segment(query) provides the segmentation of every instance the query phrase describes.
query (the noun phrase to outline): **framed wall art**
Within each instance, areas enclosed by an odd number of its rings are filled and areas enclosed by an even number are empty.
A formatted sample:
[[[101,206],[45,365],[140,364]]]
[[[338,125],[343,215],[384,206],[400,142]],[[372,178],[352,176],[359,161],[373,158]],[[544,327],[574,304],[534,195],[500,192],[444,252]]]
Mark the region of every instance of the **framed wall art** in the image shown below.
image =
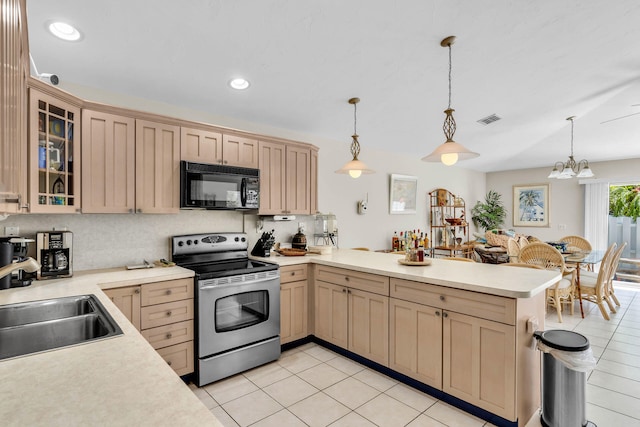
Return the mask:
[[[391,174],[390,189],[390,214],[416,214],[417,183],[418,179],[414,176]]]
[[[550,210],[549,201],[549,184],[536,184],[532,185],[513,185],[513,227],[549,227],[549,214]]]

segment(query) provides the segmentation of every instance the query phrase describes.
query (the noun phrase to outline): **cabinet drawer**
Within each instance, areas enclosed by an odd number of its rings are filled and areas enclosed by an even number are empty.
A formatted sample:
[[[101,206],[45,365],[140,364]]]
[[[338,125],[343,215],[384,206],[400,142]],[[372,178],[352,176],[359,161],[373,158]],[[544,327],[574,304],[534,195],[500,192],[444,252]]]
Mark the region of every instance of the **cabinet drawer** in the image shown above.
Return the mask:
[[[144,330],[141,333],[146,340],[152,345],[155,350],[173,345],[189,341],[193,341],[194,337],[194,329],[193,320],[186,321]]]
[[[286,266],[280,268],[280,283],[286,283],[305,280],[307,279],[307,264],[301,264],[299,265]]]
[[[392,278],[390,282],[390,295],[399,299],[440,308],[511,325],[515,325],[516,315],[516,303],[515,299],[450,288],[424,283]]]
[[[158,353],[178,375],[185,375],[194,372],[194,356],[193,341],[183,343],[179,344],[157,350]]]
[[[315,279],[321,281],[374,293],[387,296],[389,295],[389,277],[366,273],[345,269],[316,265],[316,271]]]
[[[194,297],[194,278],[186,278],[184,279],[171,280],[146,284],[142,286],[141,299],[141,306],[145,306],[188,299]]]
[[[142,307],[141,312],[141,328],[142,330],[193,319],[193,299],[185,300],[150,306]]]

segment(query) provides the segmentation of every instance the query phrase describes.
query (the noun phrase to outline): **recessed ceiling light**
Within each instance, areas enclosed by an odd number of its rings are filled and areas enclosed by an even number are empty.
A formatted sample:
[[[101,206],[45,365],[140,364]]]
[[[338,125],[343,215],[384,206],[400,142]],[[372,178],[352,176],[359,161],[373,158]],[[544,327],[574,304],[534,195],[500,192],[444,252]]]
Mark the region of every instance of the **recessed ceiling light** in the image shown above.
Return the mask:
[[[229,83],[229,85],[233,88],[237,90],[243,90],[247,89],[250,85],[249,81],[243,78],[233,78]]]
[[[81,35],[79,31],[74,27],[66,23],[57,21],[48,24],[48,28],[51,33],[55,36],[61,39],[68,41],[76,41],[80,39]]]

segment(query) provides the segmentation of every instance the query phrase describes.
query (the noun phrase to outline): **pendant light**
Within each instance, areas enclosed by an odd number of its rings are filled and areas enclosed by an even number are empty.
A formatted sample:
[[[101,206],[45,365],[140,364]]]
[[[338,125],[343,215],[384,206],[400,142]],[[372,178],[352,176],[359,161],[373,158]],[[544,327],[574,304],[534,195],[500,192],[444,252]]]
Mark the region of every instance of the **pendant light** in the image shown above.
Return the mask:
[[[456,123],[452,113],[456,110],[451,108],[451,72],[452,68],[451,55],[451,46],[455,41],[456,36],[449,36],[441,41],[440,46],[449,48],[449,72],[448,76],[449,86],[449,103],[447,108],[444,112],[446,115],[443,126],[443,130],[446,138],[446,141],[435,149],[432,153],[422,158],[422,161],[433,162],[441,162],[448,166],[455,164],[459,160],[465,160],[477,157],[480,155],[471,151],[453,140],[456,129]]]
[[[569,179],[575,176],[579,178],[590,178],[595,176],[590,168],[587,160],[582,160],[578,162],[574,161],[573,152],[574,120],[575,116],[572,116],[565,119],[571,121],[571,150],[569,159],[566,163],[560,162],[556,162],[552,171],[548,176],[548,178],[564,179]],[[559,164],[560,168],[557,168]]]
[[[354,106],[354,135],[353,133],[350,149],[353,159],[345,164],[341,169],[335,171],[335,173],[348,174],[353,178],[357,178],[361,176],[361,174],[370,174],[375,172],[367,167],[363,162],[358,159],[358,155],[360,152],[360,145],[358,138],[356,127],[357,119],[357,104],[361,100],[358,98],[352,98],[347,101]]]

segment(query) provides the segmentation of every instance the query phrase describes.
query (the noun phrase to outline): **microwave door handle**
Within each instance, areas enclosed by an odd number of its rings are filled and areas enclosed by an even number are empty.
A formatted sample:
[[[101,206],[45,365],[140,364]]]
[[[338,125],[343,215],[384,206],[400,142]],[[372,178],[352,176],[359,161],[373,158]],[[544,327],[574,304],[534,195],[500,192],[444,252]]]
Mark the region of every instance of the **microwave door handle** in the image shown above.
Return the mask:
[[[241,188],[240,192],[241,200],[241,205],[242,207],[246,207],[247,201],[247,178],[242,178],[241,183]]]

